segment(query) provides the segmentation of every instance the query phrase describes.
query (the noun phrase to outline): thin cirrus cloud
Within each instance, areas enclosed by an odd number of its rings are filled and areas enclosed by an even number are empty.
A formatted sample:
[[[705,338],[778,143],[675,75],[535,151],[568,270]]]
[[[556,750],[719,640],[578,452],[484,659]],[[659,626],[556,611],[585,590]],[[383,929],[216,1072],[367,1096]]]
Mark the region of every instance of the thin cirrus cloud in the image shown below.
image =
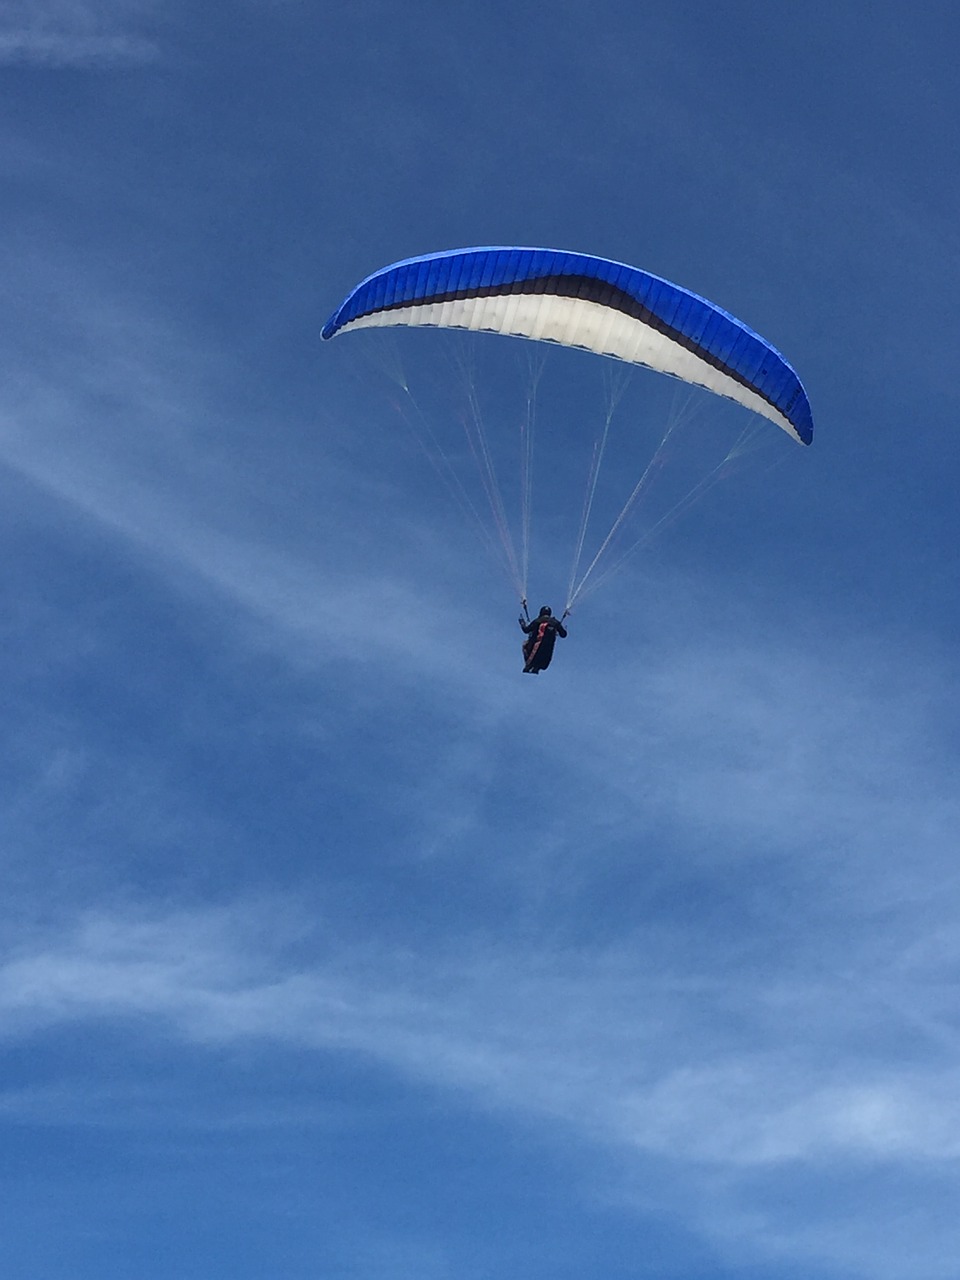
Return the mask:
[[[825,1016],[816,1032],[810,1011],[831,998],[847,1019],[864,1020],[874,1002],[872,992],[819,980],[787,985],[762,975],[744,976],[734,996],[726,982],[678,974],[679,960],[656,958],[666,939],[609,949],[514,951],[509,945],[475,942],[455,952],[419,956],[327,936],[327,960],[298,964],[276,943],[295,916],[277,900],[276,914],[251,906],[157,916],[89,915],[65,936],[24,939],[0,969],[0,997],[6,1042],[43,1029],[121,1018],[156,1020],[182,1041],[210,1050],[246,1038],[323,1050],[348,1049],[380,1058],[397,1070],[510,1106],[554,1116],[607,1141],[678,1158],[741,1166],[767,1165],[834,1154],[856,1159],[890,1155],[948,1161],[960,1154],[960,1120],[952,1073],[940,1067],[896,1069],[889,1063],[852,1071],[850,1057],[837,1050],[844,1036],[839,1017]],[[716,1023],[696,1011],[703,1001],[718,1001],[753,1021],[757,1049],[732,1051]],[[801,1046],[792,1033],[799,1019],[809,1034]]]
[[[832,1004],[845,1020],[864,1020],[872,1000],[868,992],[806,982],[789,993],[759,976],[739,984],[734,1015],[747,1021],[751,1033],[736,1050],[705,1033],[704,1005],[731,1003],[730,982],[679,979],[654,946],[598,952],[513,952],[501,943],[427,957],[327,939],[327,961],[297,965],[275,944],[285,926],[256,907],[152,917],[90,916],[66,937],[34,938],[0,968],[0,1002],[6,1043],[34,1033],[120,1020],[146,1030],[163,1026],[173,1039],[202,1053],[216,1053],[243,1042],[368,1057],[405,1077],[565,1131],[580,1141],[620,1152],[626,1186],[643,1169],[660,1168],[661,1198],[692,1197],[703,1232],[733,1250],[737,1219],[749,1214],[755,1229],[736,1251],[816,1257],[891,1277],[911,1274],[905,1250],[868,1249],[865,1236],[871,1220],[879,1241],[885,1237],[883,1204],[851,1209],[852,1231],[834,1240],[828,1210],[810,1211],[801,1227],[791,1220],[792,1206],[807,1196],[806,1176],[862,1177],[898,1166],[905,1186],[949,1182],[960,1145],[955,1073],[941,1062],[898,1069],[894,1064],[856,1062],[838,1046],[839,1028],[798,1044],[797,1019],[809,1034],[810,1010]],[[922,1246],[926,1255],[949,1249],[957,1232],[947,1223]],[[34,1108],[35,1098],[10,1096],[4,1109]],[[780,1204],[771,1203],[759,1180],[779,1188]],[[641,1198],[648,1204],[657,1196],[647,1185]]]
[[[112,66],[149,63],[158,59],[161,51],[154,41],[136,32],[135,27],[145,6],[124,4],[51,3],[40,0],[40,3],[9,3],[0,17],[0,64],[26,64],[50,68],[100,69]]]

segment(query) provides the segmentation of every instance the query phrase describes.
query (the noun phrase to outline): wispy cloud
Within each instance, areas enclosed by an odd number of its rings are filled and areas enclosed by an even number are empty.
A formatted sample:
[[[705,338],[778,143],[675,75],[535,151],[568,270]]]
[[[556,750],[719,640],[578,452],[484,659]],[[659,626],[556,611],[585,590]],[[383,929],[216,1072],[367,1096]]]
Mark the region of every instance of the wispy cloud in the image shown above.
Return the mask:
[[[70,67],[95,69],[157,60],[160,50],[153,40],[136,32],[137,19],[154,6],[113,0],[89,4],[81,0],[38,0],[38,4],[14,1],[5,5],[0,17],[0,64],[26,63],[54,68]]]
[[[720,1239],[744,1213],[755,1218],[751,1250],[830,1258],[872,1275],[914,1275],[909,1250],[841,1257],[827,1216],[810,1207],[803,1232],[795,1231],[789,1208],[813,1173],[852,1178],[897,1168],[904,1183],[952,1181],[960,1146],[957,1062],[915,1051],[909,1065],[850,1050],[840,1024],[858,1025],[870,1035],[882,1034],[889,1012],[854,986],[807,982],[791,988],[760,975],[738,984],[734,1009],[728,983],[681,977],[639,936],[631,949],[527,952],[473,943],[457,955],[418,955],[380,950],[321,929],[326,961],[294,962],[290,948],[303,950],[302,917],[238,910],[147,918],[90,917],[65,939],[28,938],[0,970],[0,1012],[6,1040],[79,1023],[164,1024],[178,1039],[209,1053],[248,1039],[274,1045],[361,1053],[419,1081],[549,1123],[622,1153],[627,1178],[633,1161],[661,1166],[666,1200],[684,1186],[700,1199],[700,1227]],[[744,1030],[736,1049],[707,1031],[709,1006],[725,1006],[724,1020],[740,1019]],[[958,1231],[947,1221],[928,1229],[927,1256],[935,1243],[949,1257]],[[883,1202],[855,1209],[857,1222],[881,1224],[888,1207]],[[783,1208],[770,1203],[757,1179],[781,1182]]]
[[[123,64],[151,62],[159,58],[159,48],[152,41],[128,35],[85,35],[73,33],[20,28],[15,30],[0,31],[0,63],[30,63],[54,68],[73,67],[96,69]]]

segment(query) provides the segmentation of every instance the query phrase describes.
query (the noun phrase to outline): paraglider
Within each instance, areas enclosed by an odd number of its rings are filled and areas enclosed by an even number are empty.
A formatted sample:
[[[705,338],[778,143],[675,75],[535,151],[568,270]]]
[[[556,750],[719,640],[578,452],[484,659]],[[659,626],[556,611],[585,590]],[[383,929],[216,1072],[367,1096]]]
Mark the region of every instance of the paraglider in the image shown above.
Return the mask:
[[[632,266],[587,254],[549,249],[501,246],[453,250],[400,261],[373,274],[356,286],[322,328],[323,340],[351,331],[392,326],[431,327],[490,332],[581,349],[658,371],[733,401],[774,424],[799,444],[810,445],[814,433],[809,399],[795,370],[767,340],[717,305],[680,286]],[[521,466],[523,549],[519,556],[514,549],[494,468],[484,438],[475,450],[496,530],[504,550],[502,559],[522,601],[526,598],[532,431],[523,438]],[[647,466],[585,572],[577,576],[609,423],[609,414],[603,436],[595,449],[563,618],[567,616],[646,485],[654,463]],[[525,652],[525,671],[535,674],[548,666],[557,636],[566,634],[562,624],[547,611],[548,624]],[[721,475],[733,451],[710,475]],[[705,487],[702,483],[694,488],[693,501]],[[676,507],[691,505],[689,494]],[[483,431],[477,414],[477,435]]]
[[[518,619],[520,627],[528,638],[523,645],[524,673],[538,674],[550,666],[557,637],[566,638],[568,633],[563,624],[563,620],[553,617],[551,607],[542,606],[538,615],[533,620],[522,616]]]

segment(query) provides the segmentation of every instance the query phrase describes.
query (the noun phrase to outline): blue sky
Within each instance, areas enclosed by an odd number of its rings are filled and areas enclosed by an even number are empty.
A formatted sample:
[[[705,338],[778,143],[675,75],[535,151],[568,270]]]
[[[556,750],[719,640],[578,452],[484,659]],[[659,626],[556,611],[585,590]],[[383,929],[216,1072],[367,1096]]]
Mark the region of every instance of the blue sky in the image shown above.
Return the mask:
[[[2,212],[0,451],[4,678],[0,1016],[0,1236],[9,1280],[349,1277],[353,1280],[660,1278],[675,1280],[954,1280],[959,1254],[960,1095],[957,656],[957,170],[956,10],[949,4],[572,3],[178,3],[9,0],[0,13]],[[553,245],[629,261],[714,299],[775,342],[805,378],[818,434],[808,451],[779,436],[577,610],[548,675],[521,676],[515,599],[404,428],[386,371],[397,364],[441,431],[455,419],[446,334],[350,336],[320,346],[319,327],[357,280],[396,258],[490,242]],[[602,360],[551,353],[540,402],[532,604],[562,596],[581,480],[603,406]],[[524,344],[480,337],[475,378],[495,437],[510,420]],[[629,475],[667,393],[640,372],[615,423],[617,468]],[[679,452],[686,466],[710,434],[743,421],[717,401]]]

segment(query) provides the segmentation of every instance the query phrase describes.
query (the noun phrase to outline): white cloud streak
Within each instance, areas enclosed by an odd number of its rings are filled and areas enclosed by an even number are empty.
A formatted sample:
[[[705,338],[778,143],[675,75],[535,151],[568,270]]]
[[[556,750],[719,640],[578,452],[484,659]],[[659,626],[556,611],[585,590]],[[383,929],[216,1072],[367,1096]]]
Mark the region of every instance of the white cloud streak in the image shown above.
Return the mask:
[[[751,1201],[756,1177],[786,1179],[801,1196],[803,1178],[816,1170],[840,1173],[890,1167],[952,1182],[960,1149],[960,1062],[935,1053],[905,1066],[850,1054],[838,1032],[841,1021],[882,1023],[884,1011],[859,989],[807,983],[788,989],[760,976],[738,987],[735,1009],[724,981],[679,979],[642,940],[613,952],[517,952],[475,944],[458,955],[415,956],[324,937],[328,961],[294,964],[264,938],[282,936],[285,921],[238,908],[228,912],[148,918],[89,917],[66,939],[27,940],[0,970],[0,1020],[5,1040],[81,1023],[164,1025],[180,1040],[209,1053],[244,1040],[369,1057],[411,1078],[562,1127],[620,1151],[626,1161],[658,1162],[673,1193],[682,1185],[706,1198],[700,1217],[706,1231],[713,1213],[729,1227],[739,1212],[760,1214],[768,1248],[779,1233],[784,1243],[824,1259],[836,1248],[806,1223],[807,1242],[799,1241],[786,1213]],[[746,1024],[739,1049],[723,1048],[702,1031],[704,1004],[720,1004]],[[898,1256],[860,1258],[855,1269],[884,1277],[949,1273],[914,1269],[904,1247]],[[938,1247],[955,1242],[956,1228],[944,1226]],[[910,995],[922,1004],[922,987]]]
[[[86,36],[64,33],[20,29],[15,31],[0,31],[0,64],[28,63],[53,68],[75,68],[98,69],[121,65],[140,64],[157,60],[160,51],[153,42],[136,37],[121,35],[104,35]]]
[[[5,4],[0,15],[0,64],[30,64],[51,68],[105,69],[113,66],[145,63],[157,60],[161,53],[155,42],[130,30],[141,15],[154,7],[152,3],[87,3],[82,0],[39,0],[22,4],[14,0]]]

